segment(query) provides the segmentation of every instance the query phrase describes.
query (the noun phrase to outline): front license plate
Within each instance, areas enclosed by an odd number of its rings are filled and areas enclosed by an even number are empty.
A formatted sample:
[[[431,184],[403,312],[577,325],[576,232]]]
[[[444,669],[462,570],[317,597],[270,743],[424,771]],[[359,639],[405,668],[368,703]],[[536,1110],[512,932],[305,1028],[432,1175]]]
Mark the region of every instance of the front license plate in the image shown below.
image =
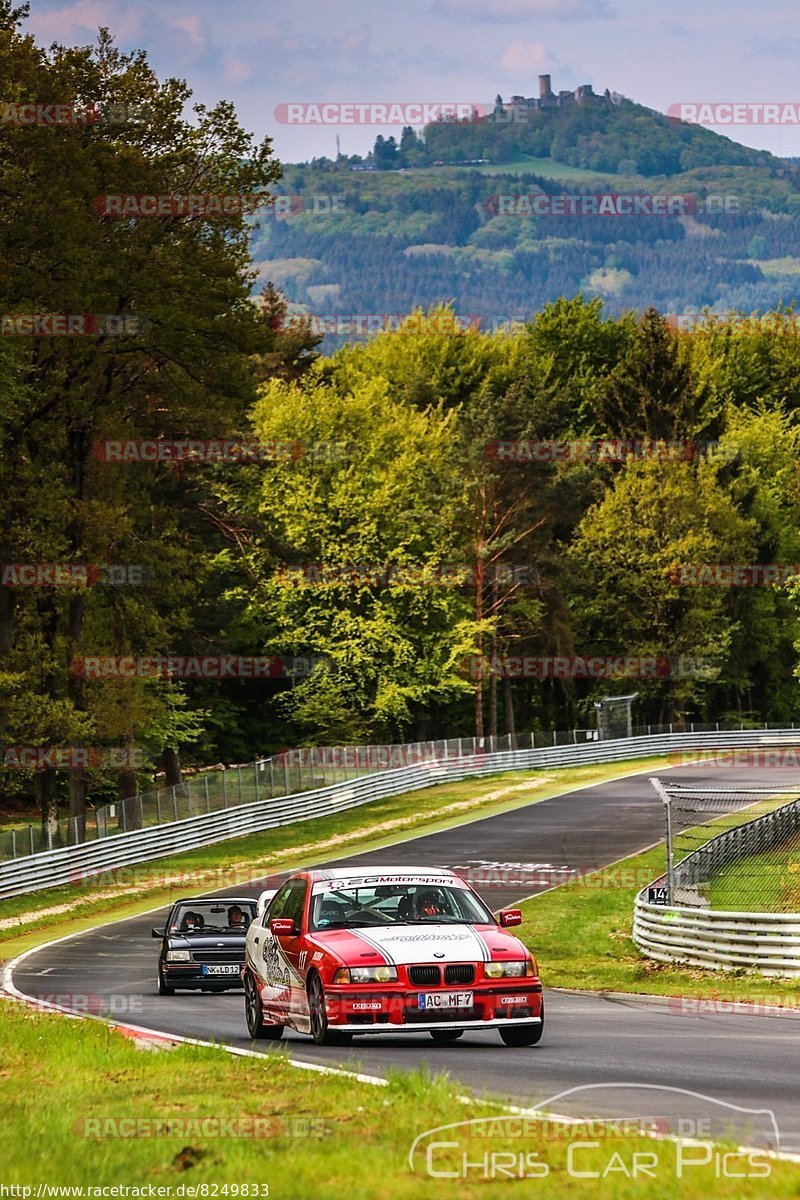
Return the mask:
[[[449,1009],[471,1008],[473,1004],[473,992],[437,992],[435,993],[419,993],[418,998],[418,1008],[423,1011]]]
[[[214,965],[204,964],[201,972],[205,975],[236,975],[240,973],[241,968],[234,964]]]

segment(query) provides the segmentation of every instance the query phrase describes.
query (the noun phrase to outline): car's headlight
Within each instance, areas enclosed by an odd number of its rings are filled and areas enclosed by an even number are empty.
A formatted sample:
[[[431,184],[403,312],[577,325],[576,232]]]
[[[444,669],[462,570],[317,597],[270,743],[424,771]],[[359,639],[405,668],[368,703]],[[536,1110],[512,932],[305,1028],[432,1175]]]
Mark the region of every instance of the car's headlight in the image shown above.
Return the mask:
[[[190,961],[191,956],[189,951],[183,950],[168,950],[166,957],[167,961],[176,962],[186,962]]]
[[[484,973],[486,977],[494,979],[516,977],[522,977],[534,974],[531,960],[521,960],[523,961],[493,962],[484,964]]]
[[[381,966],[371,967],[341,968],[336,971],[333,980],[334,984],[349,983],[385,983],[397,981],[397,971],[394,966],[382,965]]]

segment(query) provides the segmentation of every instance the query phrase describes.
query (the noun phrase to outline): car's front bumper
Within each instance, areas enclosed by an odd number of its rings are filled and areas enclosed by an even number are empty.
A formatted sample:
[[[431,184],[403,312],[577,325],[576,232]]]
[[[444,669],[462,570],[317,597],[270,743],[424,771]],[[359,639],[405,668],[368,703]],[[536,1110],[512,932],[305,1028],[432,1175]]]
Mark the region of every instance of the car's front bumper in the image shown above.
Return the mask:
[[[326,989],[326,1014],[329,1025],[334,1028],[365,1033],[429,1031],[438,1029],[499,1028],[515,1025],[541,1024],[543,1012],[542,981],[535,980],[483,983],[465,989],[451,988],[430,989],[435,993],[467,991],[472,995],[472,1004],[461,1008],[420,1008],[419,998],[424,989],[410,990],[402,984],[355,991],[351,985]]]
[[[204,974],[200,963],[170,963],[161,961],[161,969],[164,981],[170,987],[191,989],[214,988],[221,989],[241,988],[243,984],[241,972],[242,963],[229,964],[236,970],[223,974]]]
[[[337,1031],[349,1032],[360,1035],[381,1034],[390,1036],[403,1033],[412,1033],[443,1031],[500,1029],[523,1026],[540,1026],[543,1020],[542,1016],[519,1018],[493,1018],[481,1020],[460,1020],[454,1017],[451,1021],[438,1020],[428,1023],[419,1022],[409,1023],[390,1022],[369,1024],[331,1023],[331,1027]]]

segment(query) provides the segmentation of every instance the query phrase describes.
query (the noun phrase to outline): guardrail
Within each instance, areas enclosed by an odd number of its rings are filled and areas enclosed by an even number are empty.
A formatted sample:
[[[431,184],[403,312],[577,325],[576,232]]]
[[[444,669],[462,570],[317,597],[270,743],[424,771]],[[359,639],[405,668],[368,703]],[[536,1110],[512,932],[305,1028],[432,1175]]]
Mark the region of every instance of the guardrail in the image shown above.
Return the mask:
[[[800,740],[800,731],[735,730],[731,731],[681,732],[540,748],[452,756],[425,763],[383,771],[320,788],[228,807],[173,822],[111,834],[100,839],[38,853],[0,864],[0,899],[67,883],[80,882],[99,873],[161,858],[213,843],[335,813],[393,795],[467,778],[518,770],[534,770],[650,757],[688,750],[721,750],[763,746],[768,735],[770,745],[793,745]]]
[[[796,798],[776,809],[726,831],[700,847],[673,868],[673,893],[681,903],[665,906],[648,903],[646,887],[637,896],[634,908],[633,939],[645,955],[656,960],[712,969],[755,969],[765,975],[784,976],[800,975],[800,913],[749,912],[713,909],[702,885],[711,879],[718,867],[779,845],[800,829],[800,799]],[[665,874],[649,886],[663,885],[667,879]]]
[[[657,960],[704,968],[757,970],[766,976],[800,976],[800,914],[752,913],[671,906],[663,907],[647,903],[645,889],[636,897],[633,932],[634,941],[647,956]]]

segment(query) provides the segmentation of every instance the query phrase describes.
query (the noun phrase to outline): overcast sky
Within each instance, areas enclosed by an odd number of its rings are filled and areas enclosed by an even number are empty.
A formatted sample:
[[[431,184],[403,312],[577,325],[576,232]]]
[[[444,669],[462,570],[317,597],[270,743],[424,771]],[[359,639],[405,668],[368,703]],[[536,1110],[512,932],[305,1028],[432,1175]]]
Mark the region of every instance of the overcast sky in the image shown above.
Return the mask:
[[[185,77],[201,102],[232,99],[246,128],[273,138],[276,156],[288,162],[335,154],[338,131],[344,153],[366,153],[378,132],[400,132],[392,128],[293,126],[275,120],[276,106],[290,102],[490,102],[496,93],[536,95],[538,73],[551,72],[554,90],[590,82],[598,92],[608,88],[661,111],[680,101],[800,102],[797,63],[800,53],[800,11],[794,4],[746,4],[739,0],[676,0],[665,6],[638,0],[370,0],[148,0],[32,0],[28,27],[40,42],[91,43],[99,26],[108,25],[122,49],[145,48],[158,74]],[[726,131],[741,143],[800,157],[800,127],[741,125]]]

